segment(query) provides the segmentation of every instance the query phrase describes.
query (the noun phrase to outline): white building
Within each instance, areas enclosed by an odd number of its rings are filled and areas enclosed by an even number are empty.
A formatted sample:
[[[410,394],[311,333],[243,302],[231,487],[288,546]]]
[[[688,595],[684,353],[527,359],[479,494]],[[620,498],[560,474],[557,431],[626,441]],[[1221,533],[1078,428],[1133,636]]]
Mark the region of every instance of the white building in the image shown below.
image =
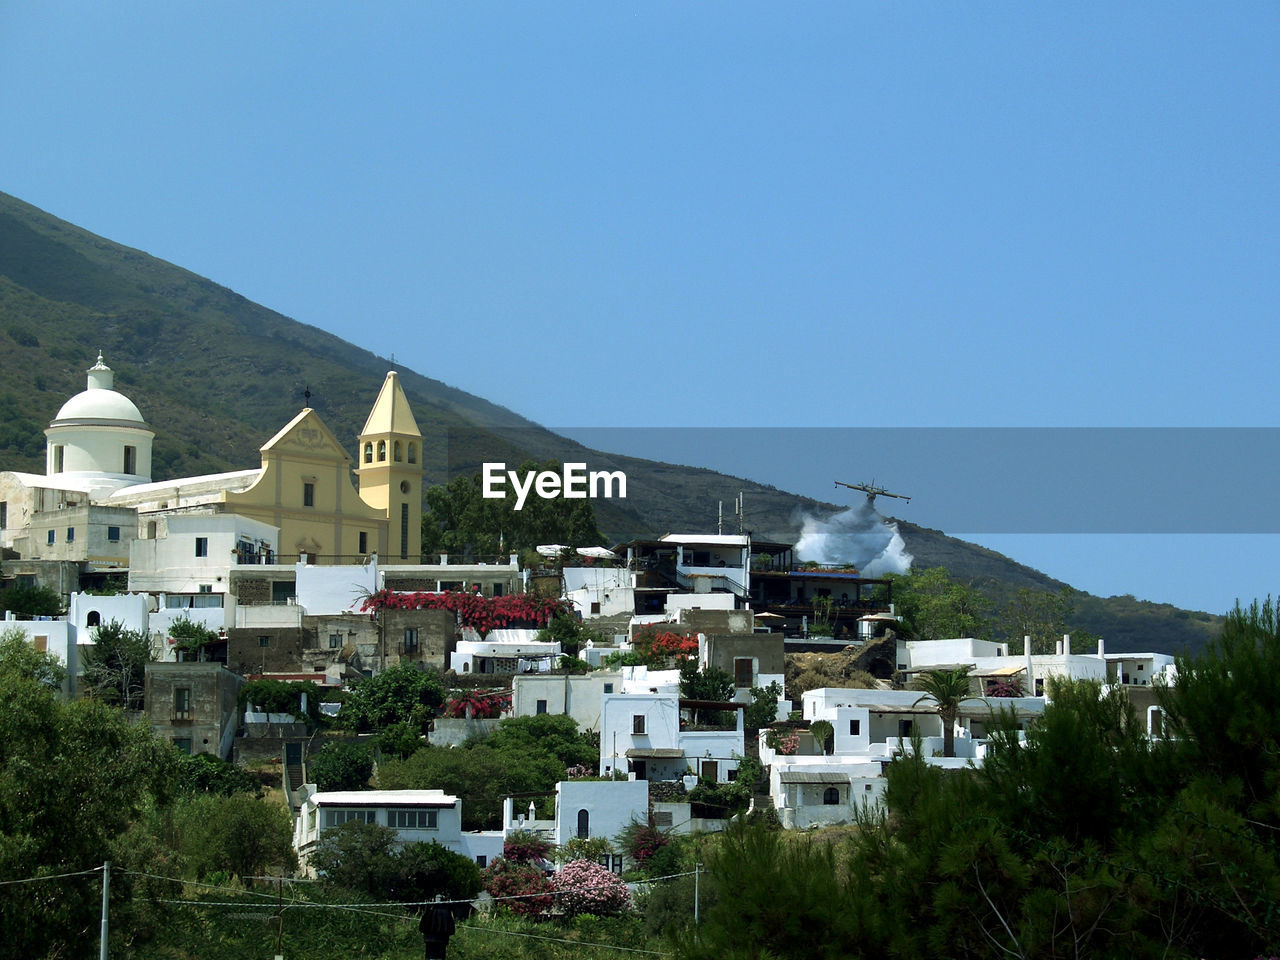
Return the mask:
[[[512,696],[511,717],[521,717],[547,714],[571,716],[582,731],[596,731],[600,729],[602,696],[622,690],[622,673],[618,671],[595,671],[582,675],[533,673],[517,674],[512,679]]]
[[[719,705],[734,711],[735,721],[734,729],[704,729],[689,721],[677,693],[627,693],[602,696],[600,774],[610,775],[617,771],[627,771],[642,780],[677,780],[689,774],[719,782],[732,781],[744,750],[743,714],[738,705]]]
[[[533,639],[541,631],[521,629],[492,630],[483,640],[467,639],[459,641],[450,656],[449,667],[459,674],[507,674],[531,672],[548,672],[555,667],[563,651],[558,641],[537,641]],[[474,637],[475,631],[468,631]]]
[[[313,785],[308,785],[295,820],[294,844],[302,869],[314,876],[314,871],[309,861],[325,830],[352,820],[396,829],[398,843],[435,842],[454,852],[473,859],[482,866],[502,853],[503,835],[501,831],[463,832],[461,825],[461,800],[438,790],[383,790],[315,792]]]

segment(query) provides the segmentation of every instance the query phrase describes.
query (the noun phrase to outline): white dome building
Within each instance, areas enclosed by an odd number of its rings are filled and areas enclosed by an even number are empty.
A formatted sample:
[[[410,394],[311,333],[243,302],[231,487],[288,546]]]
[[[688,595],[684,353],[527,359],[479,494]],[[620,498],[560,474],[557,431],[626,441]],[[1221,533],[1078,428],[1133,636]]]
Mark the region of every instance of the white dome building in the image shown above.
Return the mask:
[[[88,371],[87,389],[68,400],[47,429],[46,475],[51,479],[58,478],[108,481],[101,486],[119,487],[151,481],[153,431],[149,428],[135,404],[125,396],[113,389],[114,375],[99,353],[96,364]]]

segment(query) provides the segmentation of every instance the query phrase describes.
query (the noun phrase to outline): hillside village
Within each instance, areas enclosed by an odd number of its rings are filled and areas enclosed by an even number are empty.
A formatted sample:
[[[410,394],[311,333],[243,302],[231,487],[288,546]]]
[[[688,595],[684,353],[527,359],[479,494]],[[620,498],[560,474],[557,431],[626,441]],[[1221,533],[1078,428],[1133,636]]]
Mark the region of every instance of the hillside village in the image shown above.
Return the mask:
[[[854,569],[798,563],[791,544],[753,540],[749,534],[693,531],[601,548],[546,545],[541,566],[522,565],[519,557],[420,557],[424,439],[394,371],[375,390],[354,463],[313,409],[304,409],[262,445],[260,468],[157,482],[150,480],[152,429],[132,400],[115,390],[111,371],[100,354],[83,391],[67,401],[49,424],[46,474],[0,473],[0,526],[5,584],[53,590],[65,603],[66,615],[27,619],[6,610],[3,627],[63,664],[62,695],[80,697],[100,630],[144,636],[151,650],[139,690],[123,699],[154,731],[184,753],[278,766],[281,789],[295,819],[295,848],[303,871],[326,829],[354,819],[395,829],[400,842],[432,840],[486,867],[514,833],[533,832],[558,848],[576,841],[601,841],[599,860],[617,874],[635,867],[612,841],[634,823],[677,834],[719,830],[734,814],[764,812],[789,829],[848,823],[884,803],[886,767],[895,756],[916,751],[931,767],[954,768],[983,763],[998,708],[1021,730],[1043,712],[1052,678],[1093,680],[1122,691],[1141,715],[1147,736],[1162,736],[1153,684],[1174,670],[1171,656],[1074,649],[1066,635],[1051,655],[971,637],[919,642],[897,635],[891,581],[864,578]],[[458,744],[490,734],[503,719],[564,715],[599,748],[593,763],[568,773],[543,800],[508,796],[499,810],[471,812],[493,827],[464,831],[461,798],[440,790],[320,789],[310,771],[343,708],[344,692],[391,670],[443,677],[446,701],[414,723],[422,744]],[[296,684],[297,708],[290,712],[243,696],[265,682]],[[838,664],[839,685],[795,688],[805,660]],[[959,684],[950,695],[912,681],[948,676]]]

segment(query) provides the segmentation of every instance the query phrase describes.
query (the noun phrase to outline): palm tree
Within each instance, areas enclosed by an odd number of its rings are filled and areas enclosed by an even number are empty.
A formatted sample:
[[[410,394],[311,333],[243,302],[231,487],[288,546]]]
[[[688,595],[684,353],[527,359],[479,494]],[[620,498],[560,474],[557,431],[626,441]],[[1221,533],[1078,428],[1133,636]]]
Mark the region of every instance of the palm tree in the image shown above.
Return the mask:
[[[915,704],[930,700],[935,703],[937,712],[942,722],[944,743],[943,748],[943,757],[954,757],[954,728],[958,715],[960,704],[967,699],[981,699],[970,695],[970,665],[964,665],[955,669],[929,671],[919,676],[918,687],[924,692]]]

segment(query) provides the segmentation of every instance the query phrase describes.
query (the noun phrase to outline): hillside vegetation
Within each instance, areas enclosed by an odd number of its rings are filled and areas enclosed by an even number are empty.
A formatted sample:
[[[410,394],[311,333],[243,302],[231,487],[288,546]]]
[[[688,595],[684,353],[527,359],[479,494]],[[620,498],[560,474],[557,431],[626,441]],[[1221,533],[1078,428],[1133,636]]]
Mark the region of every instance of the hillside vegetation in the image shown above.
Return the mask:
[[[42,471],[45,427],[67,397],[84,388],[84,372],[102,349],[123,391],[133,397],[156,432],[153,475],[161,479],[257,466],[258,448],[309,401],[350,452],[390,361],[370,351],[268,309],[193,273],[90,233],[8,195],[0,194],[0,459],[6,469]],[[771,539],[792,539],[798,533],[798,510],[827,511],[836,507],[747,480],[705,470],[588,450],[507,410],[435,379],[401,368],[401,380],[425,437],[424,461],[428,482],[437,484],[476,470],[486,459],[517,464],[528,459],[590,462],[593,469],[624,470],[629,478],[627,501],[595,501],[598,526],[612,539],[714,529],[716,503],[746,493],[753,533]],[[1081,627],[1105,636],[1113,649],[1199,647],[1221,620],[1122,598],[1082,597],[1076,608]],[[921,567],[941,566],[999,601],[1021,587],[1054,591],[1063,585],[1002,555],[924,528],[902,524],[908,547]]]

